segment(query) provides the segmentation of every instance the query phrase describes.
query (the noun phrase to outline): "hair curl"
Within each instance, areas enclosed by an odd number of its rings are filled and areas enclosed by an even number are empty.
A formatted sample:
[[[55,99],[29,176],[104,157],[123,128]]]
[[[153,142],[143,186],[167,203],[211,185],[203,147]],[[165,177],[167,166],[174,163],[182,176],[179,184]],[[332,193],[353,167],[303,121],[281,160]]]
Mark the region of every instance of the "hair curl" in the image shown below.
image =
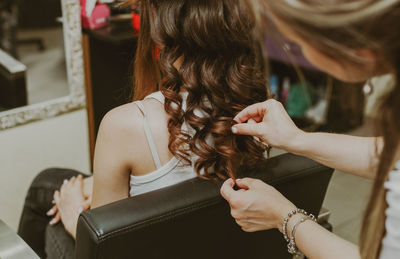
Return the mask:
[[[234,116],[246,107],[254,103],[264,101],[269,97],[266,76],[263,70],[262,57],[252,36],[255,23],[245,5],[239,0],[184,0],[180,1],[170,0],[141,0],[139,4],[141,16],[141,28],[135,64],[135,99],[141,99],[158,88],[165,97],[165,110],[169,116],[168,129],[170,134],[169,149],[172,154],[193,165],[199,177],[211,180],[219,178],[236,177],[237,169],[242,165],[250,168],[265,159],[266,147],[258,142],[253,137],[233,135],[231,131]],[[158,62],[154,59],[154,46],[159,46],[161,50]],[[183,122],[194,130],[194,135],[182,130]],[[186,110],[183,109],[182,92],[187,92]],[[177,61],[182,61],[178,70],[175,65]]]

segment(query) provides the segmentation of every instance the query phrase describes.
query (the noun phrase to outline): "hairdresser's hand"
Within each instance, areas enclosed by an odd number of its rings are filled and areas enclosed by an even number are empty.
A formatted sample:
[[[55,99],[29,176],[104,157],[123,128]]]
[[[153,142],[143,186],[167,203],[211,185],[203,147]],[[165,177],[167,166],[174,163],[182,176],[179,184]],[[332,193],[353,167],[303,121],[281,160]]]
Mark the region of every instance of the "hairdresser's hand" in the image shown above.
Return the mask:
[[[258,103],[250,106],[245,109],[236,116],[235,121],[239,123],[235,125],[232,128],[233,133],[243,135],[251,135],[260,138],[260,140],[272,147],[280,148],[289,151],[291,146],[295,144],[295,140],[301,137],[304,133],[302,130],[298,129],[289,116],[281,103],[273,99],[271,99],[262,103]]]
[[[289,212],[296,208],[293,204],[274,188],[259,180],[246,178],[244,179],[237,180],[237,184],[241,189],[236,192],[233,188],[235,184],[232,179],[228,179],[221,188],[221,195],[229,202],[231,209],[231,213],[238,225],[240,225],[244,231],[251,232],[276,228],[282,231],[282,227],[283,221]]]

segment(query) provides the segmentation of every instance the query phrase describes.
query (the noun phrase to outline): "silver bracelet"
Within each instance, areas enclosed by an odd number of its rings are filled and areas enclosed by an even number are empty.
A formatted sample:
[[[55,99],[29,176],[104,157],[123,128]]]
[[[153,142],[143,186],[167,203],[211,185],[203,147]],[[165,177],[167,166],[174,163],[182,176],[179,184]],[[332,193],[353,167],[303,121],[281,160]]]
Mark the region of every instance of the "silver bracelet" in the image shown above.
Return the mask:
[[[291,254],[295,255],[299,254],[299,251],[296,244],[295,239],[295,234],[298,226],[302,223],[308,220],[312,220],[312,221],[316,222],[316,221],[315,217],[310,217],[313,215],[310,215],[303,217],[294,225],[292,229],[291,234],[290,240],[287,246],[288,248],[288,252]]]
[[[308,215],[306,211],[302,209],[298,209],[298,208],[288,213],[287,217],[284,218],[284,223],[283,221],[282,229],[283,235],[286,241],[289,242],[289,238],[287,234],[287,224],[291,217],[297,214],[298,213],[302,214],[307,216]]]
[[[295,209],[288,213],[288,214],[283,221],[282,229],[283,235],[284,239],[285,237],[286,242],[289,242],[290,244],[290,240],[287,234],[287,230],[286,230],[288,222],[289,222],[290,218],[298,213],[303,215],[307,217],[309,217],[307,218],[313,221],[316,221],[316,219],[314,215],[310,214],[308,214],[305,210],[301,209]]]

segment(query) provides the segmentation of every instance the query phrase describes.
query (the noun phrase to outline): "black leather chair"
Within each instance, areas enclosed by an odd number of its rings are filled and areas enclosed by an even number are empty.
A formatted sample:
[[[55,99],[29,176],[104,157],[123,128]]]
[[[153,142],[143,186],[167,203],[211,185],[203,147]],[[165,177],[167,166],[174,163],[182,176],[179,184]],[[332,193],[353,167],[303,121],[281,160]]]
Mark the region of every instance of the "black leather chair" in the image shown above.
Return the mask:
[[[220,195],[219,188],[216,184],[196,178],[176,185],[120,201],[95,209],[85,212],[80,216],[77,230],[76,253],[77,259],[102,258],[218,258],[237,258],[244,259],[267,258],[278,259],[291,257],[287,252],[286,244],[281,234],[276,230],[263,231],[254,233],[243,232],[236,224],[231,216],[228,204]],[[258,169],[248,173],[251,177],[258,178],[274,186],[298,206],[316,215],[319,213],[333,170],[308,159],[289,154],[285,154],[271,159],[265,164],[261,165]]]

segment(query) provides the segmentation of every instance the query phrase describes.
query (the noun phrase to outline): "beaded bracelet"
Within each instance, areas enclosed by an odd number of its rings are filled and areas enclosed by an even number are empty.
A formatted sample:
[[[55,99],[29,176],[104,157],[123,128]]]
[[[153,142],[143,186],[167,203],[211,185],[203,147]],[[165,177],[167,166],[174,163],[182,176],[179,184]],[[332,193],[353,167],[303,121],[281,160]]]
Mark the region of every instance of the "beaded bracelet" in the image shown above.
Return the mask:
[[[311,220],[316,222],[316,219],[314,215],[310,214],[308,214],[305,210],[301,209],[297,209],[288,213],[288,215],[284,220],[282,228],[283,235],[285,239],[288,243],[288,252],[292,254],[296,254],[298,251],[295,241],[294,237],[297,226],[307,220]],[[298,213],[303,215],[306,217],[301,218],[294,226],[292,229],[290,239],[287,235],[287,224],[291,217],[297,214]]]

